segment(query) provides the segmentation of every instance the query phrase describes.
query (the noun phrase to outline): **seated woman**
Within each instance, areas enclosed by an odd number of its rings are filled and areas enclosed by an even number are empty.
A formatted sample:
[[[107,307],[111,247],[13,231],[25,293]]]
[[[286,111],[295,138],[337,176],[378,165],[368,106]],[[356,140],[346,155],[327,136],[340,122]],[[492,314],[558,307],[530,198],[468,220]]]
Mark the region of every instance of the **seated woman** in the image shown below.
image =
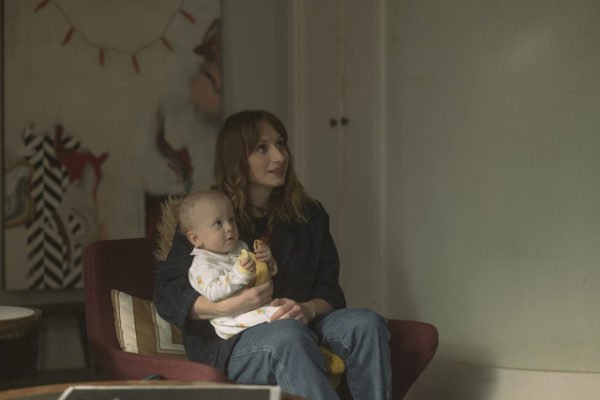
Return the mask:
[[[193,247],[182,234],[176,232],[167,260],[160,262],[154,299],[159,315],[182,330],[187,354],[191,360],[208,364],[222,371],[237,383],[280,385],[283,391],[313,400],[337,398],[337,393],[328,381],[323,356],[318,346],[323,346],[341,358],[345,364],[348,387],[353,397],[361,399],[391,399],[391,376],[389,336],[385,319],[369,309],[347,308],[343,291],[339,285],[339,260],[337,251],[329,230],[329,216],[320,204],[308,196],[293,170],[286,129],[278,118],[266,111],[244,111],[228,117],[217,136],[214,173],[216,189],[229,197],[233,205],[242,240],[251,245],[257,238],[268,244],[278,265],[278,274],[262,285],[242,289],[234,295],[214,304],[193,289],[188,280],[188,270],[191,263]],[[271,305],[280,308],[272,315],[270,323],[249,328],[228,339],[218,338],[208,321],[214,318],[237,315],[259,307],[272,296]]]

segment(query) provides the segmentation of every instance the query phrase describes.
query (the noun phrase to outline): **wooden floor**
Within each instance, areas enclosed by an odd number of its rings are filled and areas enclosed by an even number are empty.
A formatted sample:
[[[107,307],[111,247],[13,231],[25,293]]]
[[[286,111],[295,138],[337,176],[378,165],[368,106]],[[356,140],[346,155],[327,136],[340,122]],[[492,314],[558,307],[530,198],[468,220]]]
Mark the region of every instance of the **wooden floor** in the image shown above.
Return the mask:
[[[107,380],[107,377],[100,373],[87,368],[80,368],[76,369],[68,369],[52,370],[38,371],[35,377],[31,377],[29,376],[12,380],[4,380],[0,379],[0,390],[6,390],[25,387],[63,383]]]

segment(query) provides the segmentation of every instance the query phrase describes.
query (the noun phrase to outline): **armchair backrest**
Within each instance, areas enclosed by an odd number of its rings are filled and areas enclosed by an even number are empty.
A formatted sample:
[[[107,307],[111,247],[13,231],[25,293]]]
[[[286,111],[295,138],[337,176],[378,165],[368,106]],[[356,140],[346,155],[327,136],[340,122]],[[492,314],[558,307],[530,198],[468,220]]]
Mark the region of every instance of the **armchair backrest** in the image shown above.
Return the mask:
[[[153,292],[156,276],[156,261],[153,255],[154,243],[151,239],[145,238],[105,240],[94,242],[84,251],[83,262],[84,290],[86,318],[86,328],[89,342],[93,355],[95,346],[101,344],[119,347],[114,326],[114,314],[110,296],[110,290],[117,289],[144,299],[152,299]]]

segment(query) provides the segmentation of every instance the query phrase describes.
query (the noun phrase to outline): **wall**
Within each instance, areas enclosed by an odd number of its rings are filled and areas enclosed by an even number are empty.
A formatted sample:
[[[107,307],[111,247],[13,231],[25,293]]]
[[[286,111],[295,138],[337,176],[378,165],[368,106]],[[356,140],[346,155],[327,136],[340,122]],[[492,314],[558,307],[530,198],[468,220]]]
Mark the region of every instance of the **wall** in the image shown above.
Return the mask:
[[[327,1],[315,0],[297,0],[292,10],[292,29],[294,34],[293,95],[295,109],[294,124],[287,126],[297,142],[294,151],[297,172],[308,193],[322,203],[329,215],[329,227],[340,256],[340,284],[343,288],[348,305],[368,307],[379,311],[382,306],[381,275],[384,267],[379,258],[381,251],[380,210],[379,203],[382,181],[378,179],[380,167],[381,110],[380,69],[381,18],[380,1],[344,0]]]
[[[455,377],[459,380],[427,398],[511,398],[509,390],[497,392],[492,388],[521,384],[517,370],[581,372],[600,372],[600,315],[597,310],[600,299],[600,223],[600,156],[600,116],[600,52],[600,3],[593,1],[459,1],[387,1],[386,6],[386,169],[386,239],[384,257],[389,268],[387,278],[387,309],[392,316],[430,321],[439,328],[441,341],[436,360],[452,363],[434,365],[430,373]],[[530,395],[552,380],[551,374],[525,373]],[[476,378],[465,365],[487,365]],[[598,391],[600,375],[592,374],[589,379]],[[471,392],[462,386],[476,383],[480,386]],[[577,389],[576,379],[560,379]],[[515,368],[503,374],[499,368]]]
[[[83,365],[83,350],[79,343],[79,338],[77,328],[77,321],[73,318],[64,318],[60,317],[49,321],[44,321],[41,327],[40,338],[39,363],[40,368],[64,368],[79,367]],[[52,291],[4,291],[4,275],[3,271],[4,265],[4,229],[0,229],[0,272],[0,305],[16,305],[43,304],[59,302],[80,301],[83,297],[80,290],[66,290],[59,293]],[[2,130],[2,150],[4,145],[4,131],[6,127],[4,123],[5,100],[3,95],[2,97],[0,125]],[[3,186],[4,172],[0,176],[0,207],[4,207],[3,201],[4,197]],[[4,153],[3,150],[0,154],[0,163],[4,170]],[[4,39],[0,40],[2,47],[2,54],[4,54]],[[4,94],[4,77],[0,90]],[[0,35],[4,35],[4,26]],[[61,349],[66,351],[61,353]]]
[[[286,4],[276,0],[257,0],[250,3],[243,0],[224,0],[222,4],[224,53],[224,110],[228,113],[247,108],[264,108],[272,110],[285,120],[289,118],[290,112],[285,99],[288,98],[286,36]],[[40,368],[47,369],[83,367],[83,357],[75,318],[54,318],[46,323],[41,332],[40,355]],[[82,292],[78,290],[56,292],[52,291],[35,292],[21,291],[5,291],[0,289],[0,305],[29,304],[41,304],[83,300]],[[144,234],[136,227],[130,227],[122,236],[134,236]],[[3,257],[0,257],[0,268],[3,267]],[[2,287],[2,274],[0,274],[0,288]]]
[[[224,18],[224,98],[226,115],[246,109],[264,109],[272,111],[286,123],[291,119],[290,94],[290,87],[288,75],[290,51],[288,47],[289,31],[287,16],[288,2],[273,0],[222,0],[222,11]]]

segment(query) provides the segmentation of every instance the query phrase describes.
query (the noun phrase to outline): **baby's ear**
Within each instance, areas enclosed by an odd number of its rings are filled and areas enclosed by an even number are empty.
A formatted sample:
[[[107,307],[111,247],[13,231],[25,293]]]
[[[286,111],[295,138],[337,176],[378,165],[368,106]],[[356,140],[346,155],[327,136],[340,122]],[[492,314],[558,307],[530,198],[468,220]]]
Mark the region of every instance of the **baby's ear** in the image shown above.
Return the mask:
[[[202,242],[197,234],[192,231],[190,231],[187,233],[187,237],[189,241],[197,247],[201,247],[203,246],[203,242]]]

